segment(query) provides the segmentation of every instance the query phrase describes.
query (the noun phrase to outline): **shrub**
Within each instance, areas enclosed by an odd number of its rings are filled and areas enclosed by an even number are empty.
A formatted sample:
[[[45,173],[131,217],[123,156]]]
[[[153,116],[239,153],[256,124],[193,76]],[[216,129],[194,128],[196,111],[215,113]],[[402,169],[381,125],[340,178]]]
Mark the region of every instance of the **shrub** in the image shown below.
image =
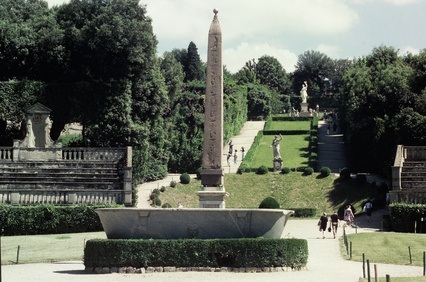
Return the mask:
[[[166,187],[165,186],[161,186],[160,190],[161,192],[165,192],[166,191]]]
[[[259,208],[266,209],[279,209],[280,207],[280,205],[277,200],[273,197],[269,196],[263,200],[262,201],[259,206]]]
[[[265,165],[261,165],[257,170],[256,173],[258,174],[262,174],[260,175],[266,174],[268,173],[268,169]]]
[[[201,175],[202,167],[198,168],[196,171],[196,175],[197,179],[201,179]]]
[[[308,244],[306,239],[300,239],[240,238],[236,239],[213,239],[209,240],[197,239],[155,240],[136,239],[132,240],[124,240],[94,239],[88,241],[84,250],[84,264],[87,269],[106,266],[152,267],[170,266],[183,267],[197,267],[201,266],[214,268],[227,267],[252,267],[256,268],[269,267],[285,267],[293,269],[300,269],[307,265],[308,253]],[[128,255],[130,250],[133,255]]]
[[[91,232],[103,230],[99,217],[95,211],[98,208],[124,207],[123,206],[114,204],[102,204],[90,206],[84,205],[60,206],[47,205],[29,206],[13,206],[4,204],[0,204],[0,209],[1,235],[11,236],[20,235],[54,234],[71,233]]]
[[[180,175],[180,182],[183,184],[189,184],[191,179],[190,175],[188,173],[184,173]]]
[[[290,173],[290,168],[288,167],[283,167],[281,172],[283,173],[281,174],[286,174]]]
[[[175,188],[177,184],[177,182],[173,180],[170,182],[170,187]]]
[[[172,208],[172,206],[168,203],[166,203],[162,205],[162,208]]]
[[[153,201],[154,201],[155,198],[157,198],[157,195],[153,193],[151,193],[149,197],[150,200]]]
[[[320,171],[320,173],[322,177],[326,177],[330,175],[331,171],[329,167],[322,167]]]
[[[156,188],[152,190],[152,194],[156,195],[156,196],[160,195],[160,189]]]
[[[365,184],[367,182],[367,178],[365,174],[357,174],[355,180],[356,183],[361,184]]]
[[[303,175],[312,175],[314,171],[313,168],[309,167],[306,167],[303,173]]]
[[[341,180],[349,180],[350,178],[350,174],[351,174],[349,169],[347,168],[342,168],[342,170],[340,172],[340,176],[339,176]]]
[[[160,199],[157,197],[156,197],[153,202],[155,206],[161,206],[161,202],[162,203]]]
[[[241,174],[246,172],[250,172],[250,168],[248,164],[244,163],[242,163],[239,167],[237,173]]]

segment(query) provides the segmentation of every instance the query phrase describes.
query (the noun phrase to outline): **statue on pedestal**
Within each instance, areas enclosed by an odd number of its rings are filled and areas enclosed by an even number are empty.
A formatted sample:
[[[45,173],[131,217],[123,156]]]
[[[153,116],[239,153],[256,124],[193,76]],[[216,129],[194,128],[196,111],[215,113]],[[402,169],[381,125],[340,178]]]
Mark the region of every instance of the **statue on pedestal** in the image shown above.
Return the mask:
[[[281,134],[279,135],[275,135],[275,137],[272,142],[273,152],[274,156],[274,160],[280,160],[282,159],[280,153],[280,141],[282,140],[282,136]]]
[[[302,85],[302,88],[300,92],[302,99],[302,103],[307,103],[308,94],[307,93],[307,87],[308,89],[307,81],[304,81]]]

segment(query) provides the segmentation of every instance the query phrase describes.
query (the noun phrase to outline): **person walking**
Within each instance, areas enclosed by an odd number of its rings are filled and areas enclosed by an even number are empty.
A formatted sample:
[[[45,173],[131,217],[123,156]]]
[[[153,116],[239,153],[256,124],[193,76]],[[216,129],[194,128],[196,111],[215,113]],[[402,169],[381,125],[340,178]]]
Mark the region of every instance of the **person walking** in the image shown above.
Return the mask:
[[[322,216],[320,218],[318,224],[320,233],[321,231],[322,233],[322,237],[324,240],[325,236],[324,232],[325,232],[327,228],[328,218],[327,213],[323,212]]]
[[[364,208],[367,214],[367,219],[369,223],[371,218],[373,207],[373,206],[370,200],[368,200],[364,206]]]
[[[241,159],[243,162],[245,155],[245,151],[244,147],[241,147],[242,158]]]
[[[354,219],[354,215],[351,208],[351,205],[347,205],[345,210],[344,213],[344,219],[346,222],[347,226],[350,226],[352,223]]]
[[[237,157],[238,159],[237,154],[237,150],[235,150],[234,157],[234,163],[236,166],[237,162]]]
[[[334,212],[330,217],[330,226],[333,233],[334,239],[336,238],[338,228],[339,224],[339,218],[337,212]]]

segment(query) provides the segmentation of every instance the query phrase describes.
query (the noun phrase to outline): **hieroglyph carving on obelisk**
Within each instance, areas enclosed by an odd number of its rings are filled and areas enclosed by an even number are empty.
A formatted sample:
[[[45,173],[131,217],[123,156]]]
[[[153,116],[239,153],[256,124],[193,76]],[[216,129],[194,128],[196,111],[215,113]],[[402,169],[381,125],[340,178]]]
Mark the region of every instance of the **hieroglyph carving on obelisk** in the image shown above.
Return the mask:
[[[218,187],[223,185],[222,153],[223,149],[223,77],[222,54],[222,35],[217,15],[218,12],[215,8],[214,12],[215,14],[209,30],[208,41],[207,73],[206,84],[205,111],[204,137],[202,167],[202,177],[201,182],[202,186]]]

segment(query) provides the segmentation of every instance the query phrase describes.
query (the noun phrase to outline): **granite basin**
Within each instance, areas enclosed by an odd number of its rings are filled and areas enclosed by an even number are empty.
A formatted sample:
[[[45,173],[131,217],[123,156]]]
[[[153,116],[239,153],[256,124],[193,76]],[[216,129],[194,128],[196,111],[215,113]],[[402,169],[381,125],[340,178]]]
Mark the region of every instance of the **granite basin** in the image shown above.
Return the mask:
[[[177,209],[149,208],[101,208],[96,209],[108,239],[172,239],[195,238],[202,239],[225,238],[253,238],[257,237],[272,238],[281,238],[288,219],[295,211],[276,209],[231,209],[181,208]]]

